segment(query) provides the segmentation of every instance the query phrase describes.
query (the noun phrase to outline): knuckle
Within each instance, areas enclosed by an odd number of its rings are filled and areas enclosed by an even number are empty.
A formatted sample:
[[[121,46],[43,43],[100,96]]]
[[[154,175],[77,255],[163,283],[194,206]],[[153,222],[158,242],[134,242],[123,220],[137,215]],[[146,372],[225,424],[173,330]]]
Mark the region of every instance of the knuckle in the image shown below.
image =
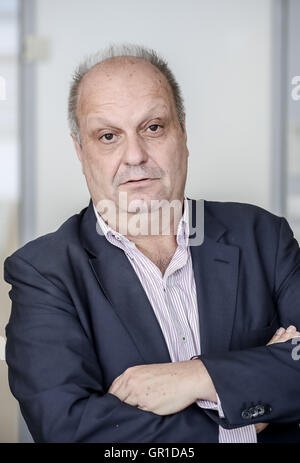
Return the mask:
[[[133,367],[130,367],[126,369],[124,373],[124,375],[127,379],[131,377],[133,373]]]

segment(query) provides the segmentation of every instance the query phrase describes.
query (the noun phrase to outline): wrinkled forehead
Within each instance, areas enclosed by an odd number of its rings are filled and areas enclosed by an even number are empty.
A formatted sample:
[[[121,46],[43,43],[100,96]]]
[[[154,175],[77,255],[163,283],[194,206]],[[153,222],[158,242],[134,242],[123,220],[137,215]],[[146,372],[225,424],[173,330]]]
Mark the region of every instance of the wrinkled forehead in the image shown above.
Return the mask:
[[[112,58],[96,65],[83,77],[79,89],[77,110],[78,115],[87,113],[94,109],[97,105],[105,105],[111,102],[118,102],[121,104],[125,104],[131,101],[140,101],[151,98],[160,98],[165,100],[167,104],[174,107],[174,101],[171,88],[165,76],[154,66],[150,63],[141,59],[132,57],[119,57]]]

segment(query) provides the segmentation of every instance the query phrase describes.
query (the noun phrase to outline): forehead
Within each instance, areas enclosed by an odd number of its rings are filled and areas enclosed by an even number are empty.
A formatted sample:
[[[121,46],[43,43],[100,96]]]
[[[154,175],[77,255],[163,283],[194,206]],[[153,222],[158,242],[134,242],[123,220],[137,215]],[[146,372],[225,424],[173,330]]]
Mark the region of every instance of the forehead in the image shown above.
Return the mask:
[[[174,107],[174,101],[172,91],[168,82],[164,75],[152,64],[141,59],[130,57],[109,59],[95,66],[85,75],[80,83],[78,101],[78,113],[83,114],[100,110],[106,111],[118,107],[119,109],[128,108],[133,105],[142,106],[150,106],[153,100],[159,100],[164,102],[167,107]]]

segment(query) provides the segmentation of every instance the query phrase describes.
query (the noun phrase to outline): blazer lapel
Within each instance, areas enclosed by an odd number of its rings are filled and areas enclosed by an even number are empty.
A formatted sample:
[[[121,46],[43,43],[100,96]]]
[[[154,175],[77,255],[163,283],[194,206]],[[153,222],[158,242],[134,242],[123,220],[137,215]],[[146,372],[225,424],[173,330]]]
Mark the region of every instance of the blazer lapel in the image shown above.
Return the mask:
[[[204,203],[204,240],[203,245],[190,247],[192,258],[196,288],[199,317],[201,354],[225,352],[229,349],[235,312],[239,265],[239,248],[235,246],[225,244],[218,241],[226,231],[226,227],[209,213],[206,200]]]
[[[89,260],[99,284],[103,292],[110,303],[133,340],[145,363],[167,363],[171,362],[167,346],[164,337],[149,300],[137,275],[125,254],[122,250],[108,242],[105,236],[98,234],[96,230],[96,218],[91,200],[89,206],[84,215],[81,227],[81,236],[84,246],[90,255]]]

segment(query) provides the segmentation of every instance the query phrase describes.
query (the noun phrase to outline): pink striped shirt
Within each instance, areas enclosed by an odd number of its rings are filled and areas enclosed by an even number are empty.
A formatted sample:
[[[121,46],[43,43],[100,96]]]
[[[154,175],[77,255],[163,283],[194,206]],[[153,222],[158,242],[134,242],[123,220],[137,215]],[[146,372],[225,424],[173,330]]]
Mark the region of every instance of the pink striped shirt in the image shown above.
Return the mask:
[[[188,244],[189,232],[189,219],[188,214],[189,210],[186,197],[184,197],[184,212],[178,225],[177,232],[177,248],[164,274],[160,270],[154,263],[139,250],[133,242],[107,225],[101,216],[97,212],[94,204],[94,208],[98,223],[107,240],[112,244],[122,249],[125,253],[140,280],[153,309],[164,336],[172,362],[185,361],[196,355],[200,355],[200,335],[196,289],[190,249]],[[230,430],[219,426],[219,443],[257,443],[257,437],[254,424]],[[217,403],[201,400],[195,401],[200,408],[208,408],[217,410],[220,417],[224,417],[224,415],[218,395]]]

